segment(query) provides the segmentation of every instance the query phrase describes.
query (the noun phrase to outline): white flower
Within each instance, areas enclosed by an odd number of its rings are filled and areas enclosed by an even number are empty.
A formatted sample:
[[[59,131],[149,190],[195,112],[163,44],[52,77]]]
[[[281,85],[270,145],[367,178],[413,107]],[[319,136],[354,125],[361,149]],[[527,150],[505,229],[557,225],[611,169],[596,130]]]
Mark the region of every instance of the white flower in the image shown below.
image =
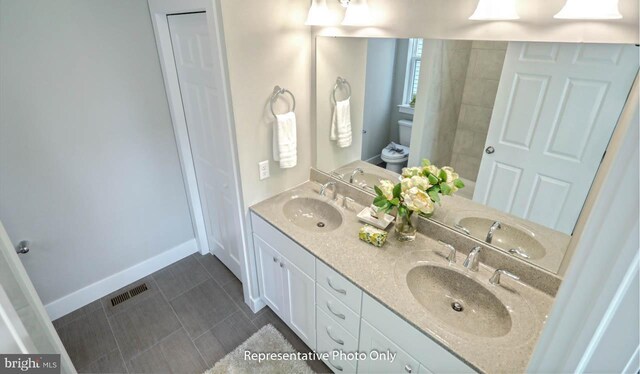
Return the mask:
[[[420,176],[415,176],[408,178],[403,178],[401,181],[401,190],[404,192],[414,187],[416,187],[424,191],[425,191],[431,186],[427,178]]]
[[[435,165],[428,165],[430,166],[425,166],[424,169],[425,170],[434,175],[437,176],[439,175],[440,171]]]
[[[406,178],[409,178],[414,176],[418,176],[422,175],[423,168],[419,167],[409,167],[407,168],[403,168],[402,172],[402,176]]]
[[[378,186],[387,200],[392,200],[393,198],[393,193],[394,185],[391,181],[387,180],[381,180],[379,186]]]
[[[434,204],[428,195],[423,191],[416,187],[413,187],[407,191],[402,194],[403,202],[406,207],[410,210],[416,212],[420,212],[424,214],[429,214],[433,212],[435,208]]]

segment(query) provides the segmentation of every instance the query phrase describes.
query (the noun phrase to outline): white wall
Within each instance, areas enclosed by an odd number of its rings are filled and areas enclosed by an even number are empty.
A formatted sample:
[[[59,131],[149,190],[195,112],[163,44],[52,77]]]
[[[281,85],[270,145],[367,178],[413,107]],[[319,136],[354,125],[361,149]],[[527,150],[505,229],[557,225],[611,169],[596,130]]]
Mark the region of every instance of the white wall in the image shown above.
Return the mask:
[[[367,65],[367,39],[357,38],[318,38],[316,50],[317,65],[316,70],[316,88],[317,128],[317,167],[321,170],[330,171],[361,158],[363,136],[362,131],[365,100],[365,84]],[[334,141],[330,141],[330,128],[334,104],[331,97],[337,76],[343,77],[348,80],[352,89],[350,104],[353,140],[351,146],[344,148],[339,148]],[[345,96],[337,95],[338,100]]]
[[[516,1],[518,11],[521,19],[513,22],[492,22],[472,21],[467,19],[475,10],[478,0],[426,0],[422,1],[410,0],[368,0],[373,18],[371,27],[335,27],[317,28],[315,32],[322,35],[365,36],[389,36],[398,38],[417,37],[440,39],[539,41],[633,43],[639,42],[639,5],[637,0],[619,0],[620,9],[624,19],[609,21],[585,21],[557,20],[552,17],[565,5],[566,0],[538,0]],[[337,1],[328,2],[333,12],[341,16],[344,12]]]
[[[190,240],[194,237],[147,4],[145,0],[86,1],[82,0],[0,0],[0,170],[0,217],[13,240],[29,239],[33,241],[31,253],[21,257],[42,300],[46,304],[160,254]]]
[[[381,150],[389,144],[389,136],[391,132],[391,112],[399,110],[393,104],[392,97],[394,84],[396,39],[378,38],[368,40],[367,53],[363,126],[367,133],[363,135],[361,160],[367,160],[381,155]]]
[[[309,4],[305,1],[287,0],[248,0],[244,1],[222,0],[221,5],[234,115],[244,202],[247,207],[308,179],[312,152],[312,130],[310,120],[311,64],[311,36],[308,26],[304,25]],[[279,169],[278,164],[272,160],[272,133],[274,118],[269,110],[269,99],[275,85],[289,89],[296,97],[298,165],[291,169]],[[271,178],[259,181],[258,161],[270,160]]]

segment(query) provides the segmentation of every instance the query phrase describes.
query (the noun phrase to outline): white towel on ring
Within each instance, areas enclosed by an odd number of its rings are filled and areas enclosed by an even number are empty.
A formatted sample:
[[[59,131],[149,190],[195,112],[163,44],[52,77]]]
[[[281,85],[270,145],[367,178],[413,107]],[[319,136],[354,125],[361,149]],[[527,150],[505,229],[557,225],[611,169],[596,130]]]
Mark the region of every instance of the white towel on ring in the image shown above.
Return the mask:
[[[352,142],[352,134],[350,110],[350,98],[345,100],[336,102],[332,119],[330,135],[330,140],[336,141],[338,146],[342,148],[349,147]]]
[[[277,121],[274,129],[273,140],[273,146],[274,160],[279,162],[280,168],[291,168],[297,165],[297,145],[296,122],[295,112],[289,112],[285,114],[276,115]]]

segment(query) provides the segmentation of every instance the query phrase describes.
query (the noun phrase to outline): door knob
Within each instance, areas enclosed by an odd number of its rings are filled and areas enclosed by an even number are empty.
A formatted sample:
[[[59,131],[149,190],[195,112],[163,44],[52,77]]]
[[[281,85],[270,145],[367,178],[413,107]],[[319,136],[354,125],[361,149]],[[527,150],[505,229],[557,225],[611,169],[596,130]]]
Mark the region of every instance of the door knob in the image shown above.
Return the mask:
[[[367,132],[368,131],[363,129],[362,132],[362,134],[366,134]]]
[[[24,240],[19,242],[16,248],[16,252],[19,254],[25,254],[29,252],[29,242],[26,240]]]
[[[495,148],[493,146],[489,146],[485,149],[485,153],[489,154],[493,154],[495,152]]]

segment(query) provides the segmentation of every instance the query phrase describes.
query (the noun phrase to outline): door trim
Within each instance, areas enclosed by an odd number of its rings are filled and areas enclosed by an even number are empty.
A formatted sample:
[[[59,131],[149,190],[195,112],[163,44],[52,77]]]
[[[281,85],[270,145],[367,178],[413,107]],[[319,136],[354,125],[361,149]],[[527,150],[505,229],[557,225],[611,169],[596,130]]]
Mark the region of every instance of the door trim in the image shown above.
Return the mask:
[[[189,141],[186,122],[172,46],[167,16],[173,14],[205,12],[209,31],[213,41],[212,50],[222,52],[213,58],[219,59],[220,73],[223,84],[221,91],[224,102],[223,110],[231,147],[231,156],[233,171],[233,188],[237,198],[235,204],[240,225],[237,229],[241,245],[240,256],[241,280],[244,286],[245,301],[249,301],[255,310],[258,290],[251,286],[255,283],[255,274],[248,270],[249,257],[247,253],[249,246],[246,231],[247,225],[243,202],[234,119],[231,103],[230,86],[227,71],[226,50],[224,42],[224,31],[222,25],[220,4],[219,0],[148,0],[163,77],[183,173],[183,177],[187,193],[196,240],[201,254],[213,253],[214,248],[209,248],[203,211],[197,185],[196,174]]]

